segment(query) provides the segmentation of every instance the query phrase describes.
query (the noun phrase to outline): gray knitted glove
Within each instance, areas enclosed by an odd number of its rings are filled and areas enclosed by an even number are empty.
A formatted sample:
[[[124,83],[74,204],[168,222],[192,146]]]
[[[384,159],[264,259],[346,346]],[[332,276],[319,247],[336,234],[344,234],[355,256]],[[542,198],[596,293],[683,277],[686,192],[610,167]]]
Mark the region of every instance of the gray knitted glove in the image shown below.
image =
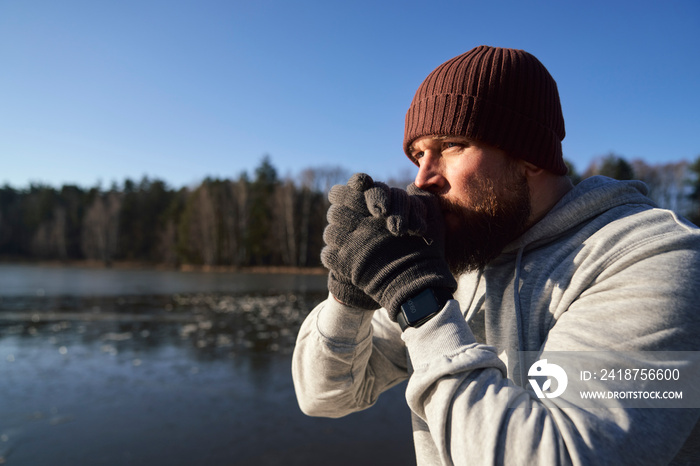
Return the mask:
[[[359,309],[370,310],[376,310],[382,306],[360,289],[355,286],[349,278],[338,273],[324,258],[328,248],[327,245],[322,251],[322,263],[329,269],[328,282],[328,288],[331,294],[340,302]],[[358,212],[362,215],[370,215],[365,201],[364,192],[375,185],[372,178],[365,174],[359,173],[352,176],[346,185],[334,185],[329,192],[329,200],[332,206],[343,206],[354,212]]]
[[[374,216],[386,218],[386,227],[394,236],[400,236],[408,234],[422,236],[428,232],[426,204],[430,202],[428,198],[422,198],[417,195],[411,195],[405,190],[397,188],[391,188],[380,182],[375,182],[374,186],[365,191],[365,200],[370,213]],[[428,192],[422,191],[413,184],[408,187],[416,194],[431,196]],[[435,208],[439,209],[436,198],[435,200]]]
[[[334,187],[329,196],[332,205],[328,212],[329,225],[324,232],[325,247],[322,252],[322,262],[329,270],[329,289],[336,298],[348,304],[361,307],[346,299],[357,299],[359,291],[386,309],[394,321],[400,305],[426,288],[445,288],[452,292],[456,289],[456,283],[444,259],[444,229],[437,199],[432,195],[413,186],[409,187],[410,193],[378,183],[373,183],[369,175],[353,175],[347,186]]]

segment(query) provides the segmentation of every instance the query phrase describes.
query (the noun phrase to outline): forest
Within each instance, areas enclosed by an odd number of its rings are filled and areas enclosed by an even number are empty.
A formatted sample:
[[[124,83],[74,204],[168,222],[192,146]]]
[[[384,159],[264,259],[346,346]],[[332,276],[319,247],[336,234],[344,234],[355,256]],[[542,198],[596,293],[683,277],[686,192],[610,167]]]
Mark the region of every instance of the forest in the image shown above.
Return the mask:
[[[308,168],[293,178],[280,176],[268,157],[264,157],[252,174],[243,173],[236,179],[205,179],[196,187],[171,188],[164,181],[145,177],[137,182],[126,178],[121,186],[83,188],[73,185],[65,185],[59,188],[33,183],[28,188],[0,187],[0,259],[7,261],[94,261],[108,266],[117,262],[129,262],[173,267],[194,266],[239,268],[260,266],[319,267],[327,206],[327,192],[333,184],[344,183],[351,174],[341,167]],[[693,163],[685,161],[653,165],[637,160],[630,162],[615,153],[598,158],[580,175],[569,162],[569,175],[575,184],[587,177],[598,174],[618,179],[639,179],[648,184],[650,197],[662,207],[670,209],[700,225],[700,157]],[[387,180],[391,185],[404,187],[410,180]]]

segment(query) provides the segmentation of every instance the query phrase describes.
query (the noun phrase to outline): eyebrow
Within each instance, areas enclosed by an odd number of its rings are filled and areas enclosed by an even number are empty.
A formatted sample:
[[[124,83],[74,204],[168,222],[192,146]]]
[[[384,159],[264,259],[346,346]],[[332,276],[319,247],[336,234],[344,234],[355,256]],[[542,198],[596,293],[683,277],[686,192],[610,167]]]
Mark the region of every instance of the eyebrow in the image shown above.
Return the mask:
[[[443,140],[454,137],[460,137],[462,136],[446,135],[435,135],[437,136],[433,136],[429,139],[434,140]],[[414,146],[413,144],[412,144],[408,146],[408,151],[411,152],[417,150]]]

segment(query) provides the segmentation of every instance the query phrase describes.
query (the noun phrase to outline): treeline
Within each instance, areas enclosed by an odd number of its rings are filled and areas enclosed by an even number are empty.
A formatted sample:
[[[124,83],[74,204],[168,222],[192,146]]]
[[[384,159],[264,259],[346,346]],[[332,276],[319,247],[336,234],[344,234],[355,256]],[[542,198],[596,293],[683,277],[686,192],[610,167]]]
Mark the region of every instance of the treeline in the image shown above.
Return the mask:
[[[648,196],[656,202],[660,207],[669,209],[687,218],[696,224],[700,226],[700,156],[693,162],[683,161],[651,165],[642,160],[637,159],[630,162],[620,155],[612,153],[595,159],[581,176],[570,164],[570,175],[575,183],[592,175],[602,175],[621,180],[640,180],[646,183],[649,189]]]
[[[0,258],[12,260],[84,260],[99,261],[108,265],[116,261],[128,261],[175,266],[186,264],[229,267],[274,266],[308,267],[319,266],[323,230],[326,224],[327,192],[333,184],[345,182],[350,174],[339,166],[303,170],[296,178],[281,178],[268,158],[264,158],[251,176],[244,172],[236,179],[205,179],[198,187],[174,189],[161,180],[144,178],[138,182],[127,179],[122,186],[83,188],[67,184],[59,189],[44,185],[32,184],[28,189],[0,188]],[[580,176],[570,164],[570,175],[575,182],[597,173],[619,179],[640,179],[649,185],[651,197],[658,203],[700,223],[700,157],[695,163],[681,162],[651,166],[641,161],[628,162],[620,156],[611,154],[597,160]],[[404,186],[412,180],[389,180],[389,184]]]
[[[333,184],[344,182],[350,175],[341,168],[319,168],[302,171],[297,180],[280,178],[268,158],[264,158],[251,177],[244,172],[236,180],[207,178],[196,188],[171,189],[162,180],[143,178],[139,183],[128,179],[121,185],[106,190],[96,187],[85,189],[70,185],[57,189],[43,185],[33,185],[22,191],[6,186],[0,188],[0,257],[5,259],[60,260],[92,260],[110,264],[116,261],[128,261],[176,266],[184,264],[243,267],[250,266],[284,266],[303,267],[320,265],[320,254],[327,202],[327,192]]]

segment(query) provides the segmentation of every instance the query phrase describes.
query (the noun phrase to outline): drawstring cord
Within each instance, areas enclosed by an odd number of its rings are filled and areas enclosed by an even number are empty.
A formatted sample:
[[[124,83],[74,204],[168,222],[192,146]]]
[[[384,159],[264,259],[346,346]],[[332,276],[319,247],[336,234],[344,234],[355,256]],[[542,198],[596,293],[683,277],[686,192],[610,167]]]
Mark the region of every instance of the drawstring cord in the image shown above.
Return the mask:
[[[483,273],[483,272],[480,268],[477,272],[477,277],[472,291],[471,296],[468,302],[468,305],[465,305],[465,309],[463,312],[464,319],[468,321],[469,312],[473,305],[475,297],[477,293]]]

